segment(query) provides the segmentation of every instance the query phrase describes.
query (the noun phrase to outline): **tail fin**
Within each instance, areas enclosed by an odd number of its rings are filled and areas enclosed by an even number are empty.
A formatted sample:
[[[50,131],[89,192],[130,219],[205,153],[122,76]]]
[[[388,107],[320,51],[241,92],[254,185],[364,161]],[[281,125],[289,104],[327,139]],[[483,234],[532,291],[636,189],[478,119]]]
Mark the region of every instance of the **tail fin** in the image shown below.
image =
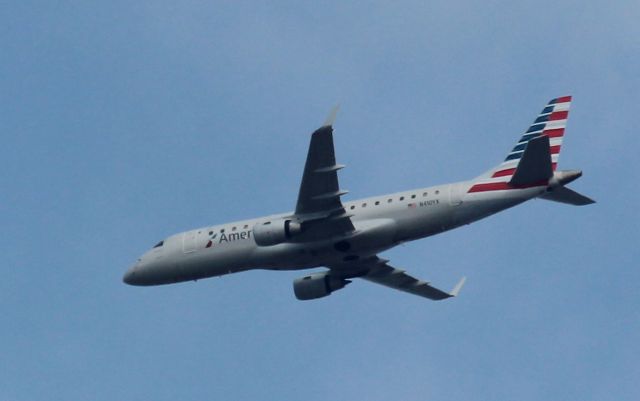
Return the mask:
[[[535,185],[546,185],[548,181],[553,175],[553,169],[551,161],[550,144],[550,139],[543,135],[529,140],[516,169],[509,183],[515,187],[523,187]]]
[[[527,164],[526,159],[532,159],[539,160],[544,157],[544,152],[534,152],[533,149],[526,151],[530,142],[532,142],[531,148],[545,148],[535,142],[544,142],[536,138],[546,137],[544,141],[548,141],[548,152],[551,156],[551,172],[555,172],[561,147],[571,102],[571,96],[564,96],[550,100],[530,127],[525,132],[502,163],[479,177],[468,192],[476,192],[512,189],[516,186],[535,184],[529,180],[524,180],[516,174],[520,164]],[[524,167],[521,171],[528,171]],[[524,157],[527,152],[529,157]]]

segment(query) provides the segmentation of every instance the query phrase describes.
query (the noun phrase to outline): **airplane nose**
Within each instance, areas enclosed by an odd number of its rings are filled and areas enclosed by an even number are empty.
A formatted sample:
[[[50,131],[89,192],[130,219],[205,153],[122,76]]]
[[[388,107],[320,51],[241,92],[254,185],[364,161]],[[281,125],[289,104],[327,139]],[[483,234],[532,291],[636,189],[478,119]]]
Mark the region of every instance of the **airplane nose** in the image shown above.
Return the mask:
[[[136,285],[138,284],[137,280],[136,267],[132,267],[124,274],[123,278],[123,282],[130,285]]]

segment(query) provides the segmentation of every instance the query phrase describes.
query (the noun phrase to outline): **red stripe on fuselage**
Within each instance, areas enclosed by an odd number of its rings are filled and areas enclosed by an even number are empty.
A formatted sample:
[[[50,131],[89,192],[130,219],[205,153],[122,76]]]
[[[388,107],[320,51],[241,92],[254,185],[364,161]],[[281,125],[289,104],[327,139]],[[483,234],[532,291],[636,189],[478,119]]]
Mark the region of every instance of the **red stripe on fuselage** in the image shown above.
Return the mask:
[[[469,189],[468,193],[479,192],[499,190],[508,190],[513,188],[506,182],[500,182],[498,183],[493,183],[477,184],[473,186]]]
[[[492,176],[492,178],[508,176],[512,176],[515,172],[517,168],[511,168],[509,169],[502,170],[495,172]],[[555,171],[557,166],[557,163],[552,163],[552,170]]]
[[[521,186],[514,186],[506,182],[475,184],[469,189],[468,193],[481,192],[501,190],[506,190],[523,189],[535,187],[548,185],[548,181],[543,181]]]
[[[510,168],[512,169],[507,169],[498,171],[493,174],[492,177],[492,178],[505,176],[509,176],[514,174],[516,170],[516,168]]]

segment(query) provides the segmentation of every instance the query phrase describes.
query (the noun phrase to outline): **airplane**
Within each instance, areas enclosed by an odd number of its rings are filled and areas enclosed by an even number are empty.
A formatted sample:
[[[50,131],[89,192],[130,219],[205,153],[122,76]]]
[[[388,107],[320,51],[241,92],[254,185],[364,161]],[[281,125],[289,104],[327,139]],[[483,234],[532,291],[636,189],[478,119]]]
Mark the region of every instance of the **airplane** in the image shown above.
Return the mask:
[[[345,166],[336,162],[333,140],[333,125],[338,108],[333,110],[323,125],[312,133],[295,209],[291,212],[196,229],[173,235],[161,241],[139,258],[123,277],[125,283],[138,286],[149,286],[184,282],[256,269],[295,270],[325,267],[322,271],[313,272],[293,281],[293,291],[298,300],[308,300],[326,297],[358,278],[433,300],[441,300],[457,296],[465,281],[464,276],[448,293],[393,266],[379,254],[400,244],[438,234],[479,220],[532,199],[537,198],[573,205],[592,205],[593,200],[570,189],[565,186],[582,175],[581,170],[556,170],[571,102],[571,95],[550,100],[500,164],[474,179],[443,185],[415,189],[346,202],[340,198],[348,192],[339,188],[337,172]]]

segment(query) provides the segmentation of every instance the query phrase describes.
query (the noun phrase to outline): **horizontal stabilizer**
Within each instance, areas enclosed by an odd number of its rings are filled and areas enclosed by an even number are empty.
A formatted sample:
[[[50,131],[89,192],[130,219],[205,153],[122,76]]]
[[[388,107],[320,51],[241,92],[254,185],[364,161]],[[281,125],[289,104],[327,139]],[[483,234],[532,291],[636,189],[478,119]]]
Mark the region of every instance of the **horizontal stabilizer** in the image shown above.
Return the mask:
[[[541,183],[546,183],[553,174],[551,159],[549,137],[545,136],[540,136],[529,141],[525,149],[521,159],[512,178],[509,183],[514,186],[524,186]]]
[[[540,198],[552,201],[578,206],[587,205],[595,203],[595,201],[568,188],[563,186],[561,186],[556,188],[552,191],[544,194],[540,196]]]

